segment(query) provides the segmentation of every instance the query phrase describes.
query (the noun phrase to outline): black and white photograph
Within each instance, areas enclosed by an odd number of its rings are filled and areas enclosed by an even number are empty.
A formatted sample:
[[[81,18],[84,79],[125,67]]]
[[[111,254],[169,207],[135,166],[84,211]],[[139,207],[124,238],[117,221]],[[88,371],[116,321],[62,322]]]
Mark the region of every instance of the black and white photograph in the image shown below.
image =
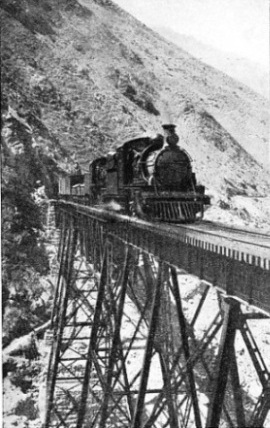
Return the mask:
[[[269,0],[2,0],[0,7],[1,21],[1,163],[2,407],[2,428],[270,428],[270,148],[269,83]]]

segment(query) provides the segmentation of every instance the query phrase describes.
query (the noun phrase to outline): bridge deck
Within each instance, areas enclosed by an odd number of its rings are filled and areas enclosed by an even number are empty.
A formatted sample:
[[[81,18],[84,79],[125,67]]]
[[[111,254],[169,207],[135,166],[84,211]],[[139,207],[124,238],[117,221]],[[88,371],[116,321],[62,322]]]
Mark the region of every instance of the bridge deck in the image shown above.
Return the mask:
[[[166,262],[197,276],[204,280],[209,282],[225,291],[228,295],[232,295],[270,314],[270,236],[252,231],[246,231],[206,222],[189,225],[172,225],[164,223],[150,223],[139,219],[133,218],[95,207],[88,207],[68,202],[58,201],[58,206],[65,211],[70,211],[79,218],[88,217],[93,218],[103,223],[108,233],[130,245],[136,246],[160,258]]]

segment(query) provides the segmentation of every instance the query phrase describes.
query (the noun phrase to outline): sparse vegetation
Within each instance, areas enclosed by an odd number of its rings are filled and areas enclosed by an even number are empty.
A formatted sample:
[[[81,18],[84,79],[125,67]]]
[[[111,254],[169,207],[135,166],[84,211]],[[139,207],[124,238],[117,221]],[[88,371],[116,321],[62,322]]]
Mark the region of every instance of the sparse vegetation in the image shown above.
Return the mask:
[[[137,94],[136,90],[131,85],[127,85],[123,94],[125,96],[141,108],[147,111],[148,113],[153,114],[157,116],[161,113],[157,110],[148,96],[144,94]]]
[[[40,208],[36,203],[33,196],[36,189],[44,182],[48,187],[48,193],[53,189],[54,183],[48,183],[50,172],[43,182],[42,175],[51,169],[40,163],[46,161],[46,156],[39,157],[32,147],[32,139],[28,128],[28,134],[26,124],[21,123],[13,117],[10,123],[5,125],[3,131],[3,141],[5,145],[5,156],[3,164],[2,183],[2,251],[3,259],[2,263],[3,305],[4,322],[3,320],[4,344],[9,343],[12,339],[28,332],[36,325],[49,316],[49,308],[42,301],[43,288],[40,284],[40,276],[48,273],[49,267],[44,245],[41,238],[42,226],[42,213]]]

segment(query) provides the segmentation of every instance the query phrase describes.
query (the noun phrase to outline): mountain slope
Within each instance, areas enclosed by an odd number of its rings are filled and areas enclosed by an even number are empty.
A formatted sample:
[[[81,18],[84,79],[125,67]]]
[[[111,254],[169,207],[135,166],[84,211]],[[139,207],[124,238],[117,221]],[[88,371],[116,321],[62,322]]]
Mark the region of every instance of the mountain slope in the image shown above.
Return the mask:
[[[222,52],[197,40],[193,37],[184,34],[180,34],[168,28],[163,27],[159,27],[155,30],[167,39],[180,47],[205,63],[217,69],[248,86],[259,94],[268,99],[269,97],[269,73],[264,72],[262,67],[260,65],[245,58],[238,58],[235,54]]]
[[[24,110],[24,116],[38,115],[51,134],[69,154],[71,160],[76,158],[86,170],[89,160],[114,148],[129,138],[137,137],[145,132],[155,134],[160,131],[161,124],[168,121],[176,123],[182,146],[186,147],[193,157],[195,170],[216,200],[225,200],[233,194],[255,196],[268,194],[270,186],[269,175],[258,162],[266,162],[269,120],[267,100],[222,73],[199,61],[183,50],[170,43],[122,10],[109,0],[72,0],[66,1],[42,0],[4,0],[2,5],[3,97],[4,116],[9,106],[17,111]],[[257,162],[250,154],[256,156]]]

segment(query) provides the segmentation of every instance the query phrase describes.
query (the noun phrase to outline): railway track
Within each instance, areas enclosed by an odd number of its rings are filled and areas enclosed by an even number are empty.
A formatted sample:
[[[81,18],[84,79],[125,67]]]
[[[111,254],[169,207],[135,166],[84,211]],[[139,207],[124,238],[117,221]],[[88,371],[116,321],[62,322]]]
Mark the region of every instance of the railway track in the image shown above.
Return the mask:
[[[163,236],[177,238],[190,244],[197,247],[201,247],[212,252],[218,253],[227,257],[255,265],[270,271],[270,235],[259,232],[253,230],[237,228],[220,223],[207,221],[201,221],[200,223],[186,224],[174,224],[155,222],[150,222],[136,218],[116,213],[117,212],[102,209],[63,201],[63,205],[75,208],[78,213],[84,214],[88,213],[93,215],[101,220],[123,223],[131,226],[133,225],[139,229],[143,229],[147,232],[157,232]]]
[[[225,233],[228,235],[230,234],[241,237],[246,241],[254,240],[254,244],[264,245],[269,247],[270,243],[270,235],[262,232],[257,231],[253,229],[243,228],[239,228],[227,225],[222,223],[204,220],[199,223],[195,225],[197,229],[202,229],[202,230],[206,229],[210,233]]]

